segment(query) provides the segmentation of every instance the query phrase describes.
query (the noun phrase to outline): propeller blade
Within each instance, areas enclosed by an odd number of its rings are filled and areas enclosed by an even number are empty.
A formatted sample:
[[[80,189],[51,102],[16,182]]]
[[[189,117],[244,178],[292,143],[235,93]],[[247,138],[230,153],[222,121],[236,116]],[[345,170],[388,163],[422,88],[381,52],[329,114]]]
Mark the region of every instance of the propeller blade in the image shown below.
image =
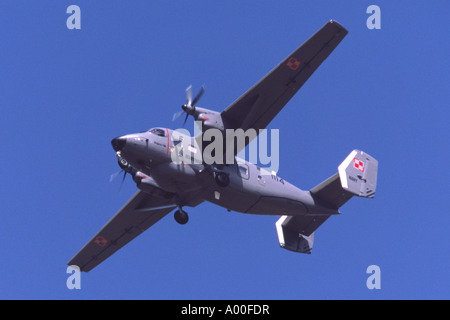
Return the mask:
[[[187,121],[189,115],[190,114],[186,113],[186,116],[184,120],[183,127],[183,129]]]
[[[117,172],[112,174],[110,177],[110,182],[112,182],[115,178],[116,180],[116,177],[124,170],[121,170]]]
[[[123,170],[124,174],[122,180],[119,190],[120,192],[121,190],[123,185],[126,177],[126,174],[127,172]]]
[[[174,121],[180,117],[183,113],[184,111],[182,110],[176,113],[174,113],[172,120],[173,121]]]
[[[192,104],[194,107],[204,93],[205,91],[205,86],[202,86],[201,90],[199,92],[192,102]]]
[[[187,105],[190,106],[192,105],[192,85],[191,85],[187,87],[186,90]]]

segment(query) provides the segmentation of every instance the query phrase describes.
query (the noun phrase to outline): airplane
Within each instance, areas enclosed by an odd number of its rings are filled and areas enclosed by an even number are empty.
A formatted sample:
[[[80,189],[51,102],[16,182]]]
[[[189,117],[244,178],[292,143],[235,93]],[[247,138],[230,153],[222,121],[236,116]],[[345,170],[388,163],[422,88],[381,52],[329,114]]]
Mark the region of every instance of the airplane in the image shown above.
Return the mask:
[[[192,163],[175,161],[173,155],[179,153],[179,146],[189,143],[187,148],[194,152],[199,151],[196,143],[207,130],[213,129],[225,135],[226,130],[264,130],[274,118],[349,32],[336,21],[331,20],[251,88],[221,112],[200,108],[196,104],[205,91],[203,87],[193,100],[190,86],[186,91],[188,101],[182,107],[182,113],[186,114],[185,123],[190,115],[203,129],[196,137],[188,138],[176,134],[175,130],[157,127],[144,132],[129,134],[114,138],[111,142],[119,164],[125,175],[131,175],[139,190],[69,262],[68,266],[77,266],[81,271],[88,272],[175,209],[174,218],[179,224],[186,224],[189,218],[184,208],[197,206],[203,202],[207,201],[231,211],[242,213],[281,216],[275,224],[280,247],[295,252],[310,254],[313,246],[315,230],[323,224],[329,217],[340,214],[339,208],[354,196],[373,198],[376,190],[378,163],[371,155],[359,150],[353,150],[338,167],[337,173],[310,190],[303,190],[251,163],[235,156],[251,142],[247,138],[244,144],[226,150],[232,154],[232,163],[207,163],[206,159]]]

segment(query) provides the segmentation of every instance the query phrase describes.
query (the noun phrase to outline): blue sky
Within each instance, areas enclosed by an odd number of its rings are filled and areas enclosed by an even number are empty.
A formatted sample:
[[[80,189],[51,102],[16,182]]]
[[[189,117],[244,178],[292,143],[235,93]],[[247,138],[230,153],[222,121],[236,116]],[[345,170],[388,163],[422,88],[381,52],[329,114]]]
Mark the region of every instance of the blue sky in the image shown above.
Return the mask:
[[[404,1],[175,1],[0,1],[0,71],[0,110],[2,189],[0,195],[1,233],[0,299],[435,299],[450,298],[448,215],[449,100],[448,25],[449,5],[447,1],[418,2]],[[206,203],[188,210],[191,221],[182,227],[169,215],[88,274],[82,274],[80,291],[66,289],[66,263],[138,189],[129,178],[119,193],[120,178],[110,184],[109,175],[119,170],[110,141],[117,136],[158,126],[176,128],[183,123],[170,121],[185,100],[185,88],[192,83],[195,92],[204,83],[207,91],[198,105],[219,111],[228,106],[329,20],[338,20],[350,33],[269,126],[280,131],[280,176],[306,191],[335,173],[340,162],[355,148],[364,150],[379,160],[378,190],[374,200],[354,199],[341,208],[342,216],[333,217],[317,230],[312,255],[295,254],[279,248],[273,217],[228,213],[225,209]],[[81,7],[81,30],[66,29],[67,7],[73,3]],[[381,30],[368,30],[366,8],[373,3],[381,7]],[[381,270],[381,290],[368,290],[366,268],[377,264]]]

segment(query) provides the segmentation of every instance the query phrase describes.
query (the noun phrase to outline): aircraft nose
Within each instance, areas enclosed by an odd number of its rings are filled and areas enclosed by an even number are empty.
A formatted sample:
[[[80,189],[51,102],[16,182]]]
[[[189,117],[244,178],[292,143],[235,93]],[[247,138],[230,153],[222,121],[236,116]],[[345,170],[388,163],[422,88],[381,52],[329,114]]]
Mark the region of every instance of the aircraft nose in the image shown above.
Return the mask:
[[[124,137],[116,137],[118,138],[114,138],[111,142],[112,146],[116,152],[121,150],[125,147],[127,139]]]

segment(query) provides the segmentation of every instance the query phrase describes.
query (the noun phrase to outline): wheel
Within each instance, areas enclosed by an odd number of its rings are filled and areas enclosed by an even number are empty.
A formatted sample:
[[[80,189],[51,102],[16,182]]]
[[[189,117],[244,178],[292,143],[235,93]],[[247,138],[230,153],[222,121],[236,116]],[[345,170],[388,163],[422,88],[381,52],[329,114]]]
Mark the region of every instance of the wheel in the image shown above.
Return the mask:
[[[174,218],[179,224],[183,225],[187,223],[189,219],[188,215],[185,211],[181,210],[176,210],[174,214]]]
[[[229,185],[230,181],[230,180],[229,176],[225,173],[221,172],[215,174],[215,180],[217,184],[221,187],[225,187]]]

